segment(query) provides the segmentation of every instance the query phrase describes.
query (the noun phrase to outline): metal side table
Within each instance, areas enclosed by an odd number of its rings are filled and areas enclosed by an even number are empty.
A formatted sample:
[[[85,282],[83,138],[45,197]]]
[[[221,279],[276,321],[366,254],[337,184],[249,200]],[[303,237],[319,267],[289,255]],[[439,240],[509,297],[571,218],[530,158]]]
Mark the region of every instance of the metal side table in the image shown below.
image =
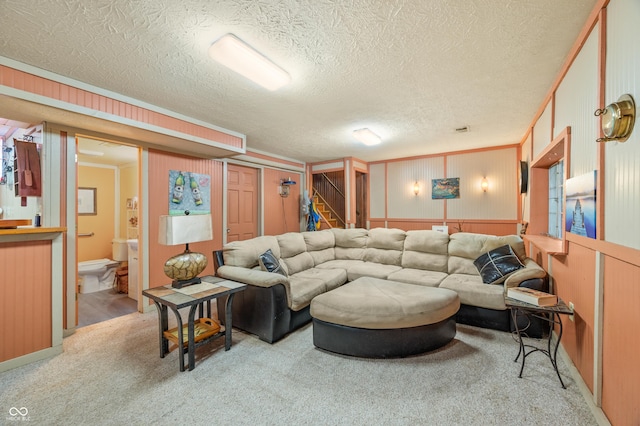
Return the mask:
[[[171,285],[144,290],[141,294],[152,299],[158,309],[159,327],[160,357],[162,358],[170,352],[169,341],[173,341],[180,353],[179,358],[180,371],[185,371],[184,356],[186,351],[188,358],[188,369],[192,371],[195,366],[195,347],[218,337],[225,336],[225,350],[229,350],[231,346],[232,320],[231,315],[233,296],[238,292],[245,290],[248,285],[212,276],[204,276],[201,283],[177,289],[172,287]],[[211,319],[211,300],[225,296],[227,297],[224,331],[217,322]],[[174,312],[177,322],[177,327],[171,330],[168,329],[168,307]],[[185,328],[179,309],[190,307],[186,326]],[[195,315],[197,308],[199,308],[199,318],[196,322]],[[207,306],[207,317],[204,316],[204,307],[205,301]]]
[[[505,304],[510,310],[517,337],[519,344],[519,350],[514,362],[517,362],[522,354],[522,361],[519,376],[521,379],[524,368],[526,357],[535,352],[541,352],[547,356],[550,360],[560,381],[562,388],[566,388],[558,370],[557,359],[557,353],[563,332],[563,327],[561,319],[561,314],[571,315],[573,312],[560,298],[555,306],[539,306],[523,302],[509,298],[505,298]],[[520,328],[517,320],[520,315],[531,317],[539,318],[546,321],[550,324],[551,329],[548,336],[546,348],[542,348],[524,343],[528,326]],[[552,344],[553,336],[552,330],[557,323],[558,327],[558,334],[554,344]]]

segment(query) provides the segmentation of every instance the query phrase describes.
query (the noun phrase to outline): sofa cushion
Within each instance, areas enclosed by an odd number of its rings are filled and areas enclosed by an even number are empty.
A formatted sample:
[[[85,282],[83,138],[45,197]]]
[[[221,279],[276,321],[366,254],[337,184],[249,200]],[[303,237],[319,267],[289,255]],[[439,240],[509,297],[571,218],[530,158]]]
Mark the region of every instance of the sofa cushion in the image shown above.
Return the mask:
[[[363,248],[353,248],[335,247],[334,251],[336,260],[358,260],[362,261],[364,259],[365,249]]]
[[[225,265],[236,266],[248,268],[253,268],[259,264],[259,256],[270,248],[275,258],[281,258],[277,237],[273,236],[260,236],[249,240],[236,241],[226,244],[223,249],[223,257]]]
[[[325,291],[330,291],[342,285],[347,282],[347,272],[343,269],[326,269],[312,268],[296,273],[294,277],[319,279],[323,281],[326,287]]]
[[[387,278],[394,281],[432,287],[438,287],[442,280],[447,277],[447,274],[443,272],[409,268],[404,268],[390,274]]]
[[[304,238],[301,233],[291,232],[276,236],[280,249],[280,258],[288,258],[293,257],[297,255],[306,251],[307,247]]]
[[[291,296],[288,304],[289,308],[295,311],[299,311],[309,305],[314,297],[326,292],[326,285],[324,280],[319,278],[312,278],[302,275],[296,274],[289,277],[290,295]]]
[[[353,281],[361,277],[371,277],[381,279],[385,279],[392,273],[402,269],[400,266],[380,264],[380,263],[365,262],[359,265],[355,265],[347,271],[349,281]]]
[[[367,248],[373,248],[391,250],[401,251],[403,250],[406,233],[400,229],[386,228],[375,228],[370,230],[369,229],[366,245]]]
[[[285,276],[288,276],[287,272],[284,269],[277,258],[272,254],[271,248],[266,251],[259,256],[259,263],[262,270],[269,272],[278,273]]]
[[[439,287],[449,289],[454,291],[459,295],[461,304],[497,310],[505,310],[506,306],[504,303],[504,287],[496,285],[485,285],[479,275],[455,274],[449,274],[441,283]]]
[[[364,250],[364,260],[367,262],[382,264],[399,266],[401,265],[402,251],[398,250],[394,250],[375,248],[369,248],[369,247]]]
[[[328,230],[314,231],[307,231],[301,233],[306,244],[306,250],[309,252],[331,248],[335,248],[335,238],[334,233],[327,229]]]
[[[511,274],[524,267],[509,245],[504,245],[488,252],[478,257],[474,262],[482,279],[485,284],[498,284],[503,282]]]
[[[421,269],[446,273],[448,270],[448,253],[449,235],[440,232],[429,230],[415,230],[411,231],[407,231],[402,255],[401,264],[404,268]]]
[[[348,229],[332,228],[330,232],[334,233],[335,239],[335,247],[346,248],[358,248],[362,249],[366,247],[368,235],[368,231],[366,229],[356,228]]]
[[[333,233],[329,230],[323,230],[319,231],[308,231],[301,233],[306,243],[306,251],[311,254],[315,266],[331,260],[335,260],[335,238]]]
[[[306,251],[292,257],[286,258],[282,258],[282,260],[286,266],[286,269],[289,275],[293,275],[297,273],[314,267],[314,262],[312,256]]]
[[[319,264],[316,265],[316,268],[321,269],[344,269],[347,273],[354,267],[364,264],[364,261],[360,260],[355,260],[339,259],[341,260],[336,259]]]
[[[448,270],[449,274],[456,273],[475,275],[479,273],[472,261],[481,255],[491,250],[507,244],[511,246],[518,257],[522,262],[526,257],[524,243],[518,235],[498,236],[469,233],[455,233],[450,236]]]

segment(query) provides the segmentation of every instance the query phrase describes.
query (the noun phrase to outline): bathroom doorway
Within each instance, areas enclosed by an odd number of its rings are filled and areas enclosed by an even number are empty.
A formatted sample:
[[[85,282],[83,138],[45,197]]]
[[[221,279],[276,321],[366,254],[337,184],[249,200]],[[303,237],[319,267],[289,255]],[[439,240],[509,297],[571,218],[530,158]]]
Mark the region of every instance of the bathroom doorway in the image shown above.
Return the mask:
[[[112,140],[100,139],[88,136],[76,135],[78,204],[77,229],[77,260],[78,264],[77,307],[77,326],[82,327],[138,311],[138,269],[137,265],[139,185],[138,179],[139,147]]]

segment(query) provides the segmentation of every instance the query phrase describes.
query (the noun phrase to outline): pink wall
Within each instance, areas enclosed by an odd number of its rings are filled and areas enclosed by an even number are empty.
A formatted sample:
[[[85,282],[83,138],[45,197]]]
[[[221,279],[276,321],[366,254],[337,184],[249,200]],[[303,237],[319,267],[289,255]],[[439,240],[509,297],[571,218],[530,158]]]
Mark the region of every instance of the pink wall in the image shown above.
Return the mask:
[[[300,211],[301,175],[293,172],[264,168],[264,192],[263,196],[264,202],[264,235],[275,235],[282,234],[286,232],[300,232]],[[281,197],[278,192],[278,188],[282,179],[286,180],[290,178],[298,183],[289,187],[290,193],[288,197]]]

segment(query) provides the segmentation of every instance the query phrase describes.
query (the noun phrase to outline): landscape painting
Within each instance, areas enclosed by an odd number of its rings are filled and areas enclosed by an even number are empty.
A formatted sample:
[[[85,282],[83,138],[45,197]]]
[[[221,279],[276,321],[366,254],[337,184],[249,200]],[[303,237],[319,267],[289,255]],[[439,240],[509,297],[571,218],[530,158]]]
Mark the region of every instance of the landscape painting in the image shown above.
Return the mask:
[[[451,199],[460,198],[460,191],[459,187],[460,185],[459,178],[445,178],[443,179],[432,179],[432,199]]]
[[[589,173],[566,180],[566,201],[565,224],[565,230],[571,233],[595,239],[596,237],[596,182],[597,170]]]

